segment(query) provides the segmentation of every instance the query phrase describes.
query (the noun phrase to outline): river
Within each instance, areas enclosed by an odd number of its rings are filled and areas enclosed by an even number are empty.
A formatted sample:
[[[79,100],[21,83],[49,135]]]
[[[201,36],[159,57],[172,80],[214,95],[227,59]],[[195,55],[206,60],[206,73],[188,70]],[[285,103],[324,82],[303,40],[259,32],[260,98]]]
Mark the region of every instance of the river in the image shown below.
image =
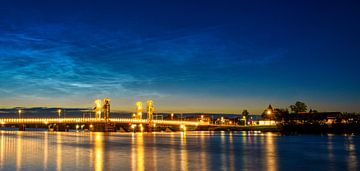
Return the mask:
[[[328,135],[328,136],[313,135],[281,136],[275,133],[245,132],[201,132],[149,133],[107,133],[71,132],[7,131],[1,130],[0,135],[0,170],[123,170],[225,170],[267,170],[271,171],[280,170],[359,170],[360,146],[360,137],[356,136]]]

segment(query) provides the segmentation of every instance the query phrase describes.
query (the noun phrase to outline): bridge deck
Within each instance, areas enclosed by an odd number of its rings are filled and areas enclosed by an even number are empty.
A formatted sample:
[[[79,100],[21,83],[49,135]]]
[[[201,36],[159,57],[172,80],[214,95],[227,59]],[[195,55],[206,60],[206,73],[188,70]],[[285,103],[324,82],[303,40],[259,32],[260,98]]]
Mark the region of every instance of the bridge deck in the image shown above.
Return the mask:
[[[71,124],[102,123],[106,123],[106,120],[101,118],[102,119],[96,118],[0,118],[0,124],[53,124],[55,123],[58,124],[60,123],[65,124]],[[152,120],[151,122],[152,124],[169,125],[209,125],[209,123],[205,122],[189,121],[159,120]],[[111,123],[130,123],[141,124],[145,124],[149,123],[149,120],[145,119],[141,119],[121,118],[110,118],[109,121]]]

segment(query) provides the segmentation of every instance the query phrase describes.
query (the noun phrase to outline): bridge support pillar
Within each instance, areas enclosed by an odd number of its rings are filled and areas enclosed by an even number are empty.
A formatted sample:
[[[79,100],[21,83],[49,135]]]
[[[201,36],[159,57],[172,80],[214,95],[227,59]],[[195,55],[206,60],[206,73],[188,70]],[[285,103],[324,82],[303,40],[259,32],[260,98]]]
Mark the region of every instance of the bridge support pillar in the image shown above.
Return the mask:
[[[19,131],[25,131],[26,126],[24,124],[20,124],[19,127]]]
[[[61,132],[67,131],[67,129],[66,125],[62,124],[56,124],[54,127],[54,131],[63,131]]]
[[[89,130],[93,132],[115,132],[116,130],[114,125],[109,123],[101,123],[99,124],[92,124],[89,126]]]

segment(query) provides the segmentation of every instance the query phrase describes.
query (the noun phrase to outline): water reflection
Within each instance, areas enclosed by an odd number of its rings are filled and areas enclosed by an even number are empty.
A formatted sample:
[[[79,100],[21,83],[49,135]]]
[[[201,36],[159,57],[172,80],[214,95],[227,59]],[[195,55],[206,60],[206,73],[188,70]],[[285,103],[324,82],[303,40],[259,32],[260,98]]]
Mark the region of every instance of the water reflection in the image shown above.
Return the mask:
[[[177,167],[176,162],[176,148],[171,148],[170,149],[170,154],[169,158],[170,156],[169,160],[170,160],[169,162],[171,166],[174,166],[169,169],[173,170],[176,170]],[[176,143],[175,134],[173,133],[171,133],[169,139],[170,137],[170,145],[172,145],[172,147],[174,147],[173,145],[177,144]]]
[[[180,152],[181,156],[179,157],[181,157],[181,161],[180,166],[181,164],[181,170],[187,171],[188,169],[188,154],[186,142],[187,142],[186,137],[186,132],[181,132],[181,148]]]
[[[274,137],[275,137],[272,133],[269,132],[265,134],[265,154],[266,170],[273,171],[279,170],[278,169],[277,163],[277,159],[276,146]]]
[[[3,132],[5,131],[1,131],[0,142],[0,169],[3,169],[4,163],[5,145],[5,140]]]
[[[132,170],[138,170],[143,171],[144,169],[144,140],[143,133],[132,133],[132,139],[131,156],[131,166]]]
[[[228,150],[230,154],[229,155],[229,160],[228,158],[230,169],[232,171],[236,170],[235,169],[235,161],[234,157],[235,159],[234,150],[233,135],[233,134],[231,131],[229,134],[229,148]]]
[[[334,150],[333,140],[333,136],[331,135],[329,135],[328,138],[327,142],[327,146],[328,158],[329,162],[328,166],[329,170],[333,170],[335,169],[334,166],[334,160],[335,158],[333,150]]]
[[[136,162],[137,160],[137,170],[139,171],[143,171],[144,169],[144,144],[143,133],[137,133],[136,140],[137,157]]]
[[[45,132],[44,135],[44,143],[43,141],[44,147],[44,155],[43,159],[44,157],[43,162],[44,160],[43,165],[43,169],[46,170],[48,169],[48,149],[49,151],[48,146],[48,132]]]
[[[94,133],[94,146],[95,156],[94,167],[96,171],[101,171],[103,170],[104,156],[104,137],[102,133],[98,132]]]
[[[80,154],[80,150],[79,146],[76,146],[75,149],[75,157],[76,167],[80,167],[80,156],[81,158]],[[74,143],[79,144],[80,142],[80,136],[76,136],[76,142]]]
[[[56,138],[57,145],[56,158],[57,158],[56,161],[57,161],[56,164],[56,169],[59,171],[63,170],[62,169],[62,138],[61,134],[63,133],[59,132],[58,131]]]
[[[220,136],[221,141],[220,146],[221,144],[220,148],[221,146],[221,151],[220,155],[221,153],[220,159],[221,157],[221,162],[222,168],[220,169],[225,170],[226,168],[226,155],[227,155],[225,151],[227,150],[225,148],[227,144],[225,142],[225,137],[226,139],[225,132],[223,131],[221,131]]]
[[[157,140],[156,133],[153,133],[152,138],[152,149],[150,149],[151,155],[150,153],[151,157],[149,159],[149,163],[152,164],[150,168],[152,169],[150,170],[156,170],[157,166],[157,146],[154,144],[157,144]]]
[[[271,133],[258,134],[235,132],[219,132],[213,133],[209,132],[165,133],[116,133],[112,134],[98,133],[62,133],[40,132],[14,132],[2,131],[0,135],[0,170],[95,170],[99,171],[106,170],[210,170],[289,170],[300,159],[293,156],[304,156],[309,154],[315,156],[322,152],[321,157],[316,157],[316,161],[323,163],[334,163],[335,171],[339,165],[349,170],[358,170],[358,155],[356,146],[359,142],[358,137],[330,137],[326,138],[319,136],[310,137],[314,144],[324,144],[304,153],[305,143],[308,137],[279,137]],[[308,163],[303,163],[304,167],[313,166]],[[326,165],[319,169],[332,169]],[[313,161],[308,158],[305,162]]]
[[[353,136],[348,136],[347,139],[346,149],[348,153],[348,160],[347,158],[348,164],[348,170],[357,170],[357,158],[356,153],[355,144],[353,140]]]
[[[207,171],[207,160],[206,147],[207,149],[206,142],[206,137],[205,132],[201,131],[203,132],[200,132],[200,149],[201,147],[200,156],[200,162],[201,170],[205,171],[206,169]]]
[[[20,170],[21,169],[22,159],[22,137],[23,133],[22,131],[18,131],[17,134],[16,149],[16,170]]]

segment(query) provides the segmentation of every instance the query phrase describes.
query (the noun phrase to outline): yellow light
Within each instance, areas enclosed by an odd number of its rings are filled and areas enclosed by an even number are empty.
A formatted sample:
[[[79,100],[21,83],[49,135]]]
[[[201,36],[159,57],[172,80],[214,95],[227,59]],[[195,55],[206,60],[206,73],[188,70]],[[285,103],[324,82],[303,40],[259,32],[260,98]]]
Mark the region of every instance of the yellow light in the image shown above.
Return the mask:
[[[130,126],[132,127],[130,128],[135,129],[136,125],[134,124]]]
[[[93,125],[91,123],[90,128],[93,128]]]
[[[201,115],[202,120],[204,117],[204,115]]]
[[[79,129],[79,125],[76,125],[76,129]]]
[[[272,114],[271,110],[268,110],[267,113],[268,115]]]
[[[143,107],[142,109],[142,102],[138,101],[137,103],[136,101],[136,106],[138,111],[142,111]]]

